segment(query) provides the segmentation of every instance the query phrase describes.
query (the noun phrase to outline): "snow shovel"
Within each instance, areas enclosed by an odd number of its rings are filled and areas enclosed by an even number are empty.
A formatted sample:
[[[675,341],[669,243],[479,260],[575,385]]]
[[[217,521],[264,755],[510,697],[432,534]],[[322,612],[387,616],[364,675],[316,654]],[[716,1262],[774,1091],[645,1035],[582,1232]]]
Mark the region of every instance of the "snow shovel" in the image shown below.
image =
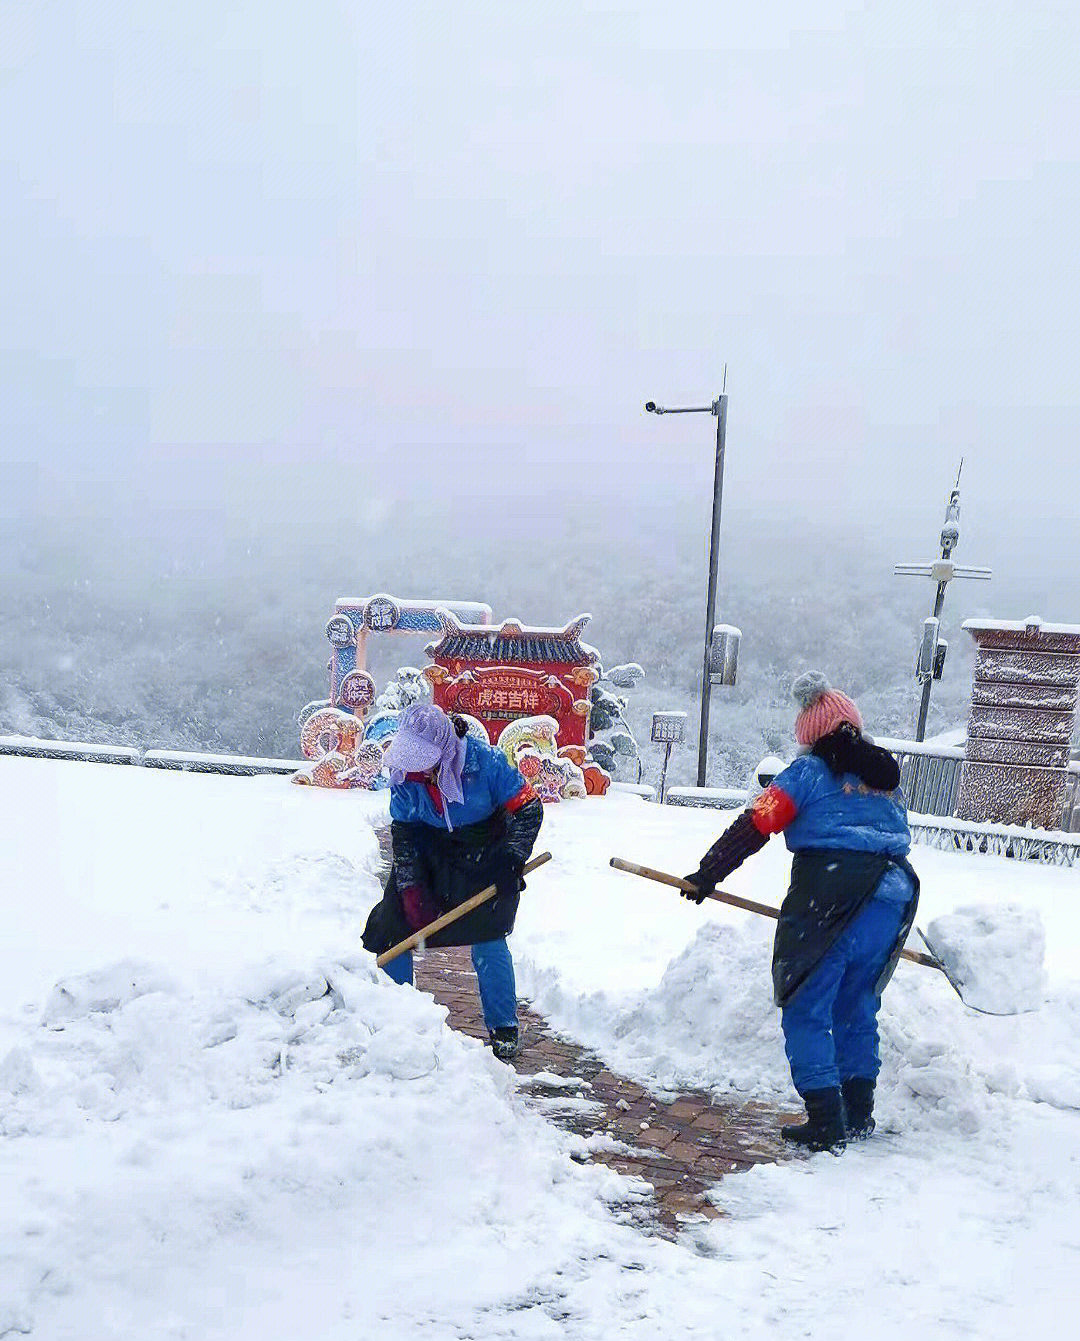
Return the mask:
[[[405,952],[413,949],[436,933],[459,919],[497,894],[497,886],[492,884],[455,907],[378,956],[375,963],[381,968]],[[523,873],[529,873],[551,860],[551,853],[545,852],[533,858],[524,866]]]
[[[964,997],[961,987],[938,956],[932,953],[926,954],[904,948],[900,957],[941,972],[963,1003],[979,1013],[994,1015],[1010,1015],[1023,1012],[1017,1011],[992,1011],[974,1005]],[[682,878],[613,856],[609,862],[613,868],[651,879],[689,893],[700,893],[698,886]],[[734,907],[778,920],[780,912],[778,908],[715,889],[705,896]],[[932,949],[923,932],[918,930],[925,944]]]

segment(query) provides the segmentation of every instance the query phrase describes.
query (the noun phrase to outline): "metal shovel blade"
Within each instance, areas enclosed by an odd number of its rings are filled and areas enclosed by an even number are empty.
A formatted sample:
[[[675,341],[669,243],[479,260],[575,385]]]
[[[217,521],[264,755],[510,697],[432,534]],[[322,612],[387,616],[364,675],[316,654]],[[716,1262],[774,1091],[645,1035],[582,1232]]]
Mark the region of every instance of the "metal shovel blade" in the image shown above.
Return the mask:
[[[1033,1012],[1035,1007],[1018,1008],[1011,1010],[992,1010],[974,1004],[964,993],[964,985],[954,977],[941,956],[929,939],[921,927],[915,927],[929,953],[929,957],[933,962],[932,966],[936,968],[942,973],[964,1005],[969,1009],[981,1014],[997,1017],[1008,1017]]]

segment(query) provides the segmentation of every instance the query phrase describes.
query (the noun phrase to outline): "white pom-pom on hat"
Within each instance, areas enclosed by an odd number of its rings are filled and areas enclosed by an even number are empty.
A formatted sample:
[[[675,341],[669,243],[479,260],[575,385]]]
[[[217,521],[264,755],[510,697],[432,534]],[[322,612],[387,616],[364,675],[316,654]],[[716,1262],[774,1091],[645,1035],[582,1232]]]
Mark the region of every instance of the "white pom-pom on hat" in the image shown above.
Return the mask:
[[[827,678],[821,671],[811,670],[799,675],[792,686],[792,696],[802,711],[807,710],[831,688]]]

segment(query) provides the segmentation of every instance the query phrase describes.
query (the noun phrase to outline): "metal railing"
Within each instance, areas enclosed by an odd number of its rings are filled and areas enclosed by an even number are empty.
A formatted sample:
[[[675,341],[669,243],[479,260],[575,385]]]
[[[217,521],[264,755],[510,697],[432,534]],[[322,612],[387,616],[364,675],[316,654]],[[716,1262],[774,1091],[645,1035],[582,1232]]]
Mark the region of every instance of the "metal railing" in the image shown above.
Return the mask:
[[[913,742],[876,737],[876,743],[892,752],[900,767],[900,784],[905,796],[909,810],[915,813],[937,816],[950,816],[954,814],[959,788],[961,767],[964,760],[964,749],[957,747],[940,746],[928,748]]]
[[[16,736],[0,736],[0,755],[128,765],[152,768],[240,776],[263,774],[291,774],[303,765],[303,760],[290,760],[201,752],[158,749],[144,750],[127,746],[108,746],[85,742],[72,742]]]

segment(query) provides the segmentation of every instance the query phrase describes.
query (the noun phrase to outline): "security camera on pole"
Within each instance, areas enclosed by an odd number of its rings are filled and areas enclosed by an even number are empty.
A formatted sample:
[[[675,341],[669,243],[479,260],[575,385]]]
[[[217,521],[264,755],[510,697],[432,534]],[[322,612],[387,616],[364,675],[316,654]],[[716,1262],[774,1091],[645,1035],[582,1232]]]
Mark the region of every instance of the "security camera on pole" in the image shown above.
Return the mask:
[[[962,457],[955,487],[951,493],[940,538],[942,549],[941,559],[928,564],[897,564],[894,569],[895,574],[929,576],[938,583],[933,614],[924,621],[915,674],[922,687],[915,739],[919,742],[924,740],[933,680],[941,680],[948,647],[948,641],[940,638],[940,621],[947,583],[954,578],[989,580],[993,574],[989,568],[956,565],[950,557],[959,537],[960,491],[959,486],[963,463]]]
[[[723,391],[711,404],[706,406],[667,408],[650,401],[645,403],[645,411],[654,414],[708,413],[717,419],[711,532],[709,552],[709,572],[705,623],[697,781],[699,787],[706,786],[711,685],[716,684],[734,685],[735,681],[740,635],[738,630],[726,625],[716,626],[715,622],[727,407],[725,366]]]

